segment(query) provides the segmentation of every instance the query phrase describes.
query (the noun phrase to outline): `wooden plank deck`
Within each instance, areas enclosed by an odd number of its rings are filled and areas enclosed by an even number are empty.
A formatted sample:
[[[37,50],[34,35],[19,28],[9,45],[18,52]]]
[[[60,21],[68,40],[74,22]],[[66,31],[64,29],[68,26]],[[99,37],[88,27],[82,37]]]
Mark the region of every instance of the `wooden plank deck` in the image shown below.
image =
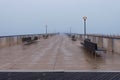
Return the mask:
[[[120,55],[109,53],[107,53],[101,57],[95,57],[85,50],[84,49],[80,43],[80,41],[72,41],[71,39],[64,35],[57,35],[52,37],[51,37],[47,39],[41,39],[35,43],[30,45],[15,45],[17,46],[8,47],[0,49],[0,70],[40,70],[38,71],[43,70],[76,70],[76,71],[80,70],[97,71],[95,70],[102,71],[108,70],[112,71],[116,71],[120,70],[120,62],[119,64],[120,59]]]

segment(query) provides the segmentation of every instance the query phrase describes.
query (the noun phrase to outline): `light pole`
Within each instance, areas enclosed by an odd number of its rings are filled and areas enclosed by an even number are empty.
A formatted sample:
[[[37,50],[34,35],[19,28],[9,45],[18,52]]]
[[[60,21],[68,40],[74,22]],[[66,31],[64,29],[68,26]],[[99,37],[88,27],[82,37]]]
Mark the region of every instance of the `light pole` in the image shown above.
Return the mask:
[[[70,37],[71,35],[71,26],[70,28]]]
[[[46,26],[46,36],[47,34],[47,24]]]
[[[87,17],[85,16],[83,17],[84,23],[84,40],[86,36],[86,23]]]

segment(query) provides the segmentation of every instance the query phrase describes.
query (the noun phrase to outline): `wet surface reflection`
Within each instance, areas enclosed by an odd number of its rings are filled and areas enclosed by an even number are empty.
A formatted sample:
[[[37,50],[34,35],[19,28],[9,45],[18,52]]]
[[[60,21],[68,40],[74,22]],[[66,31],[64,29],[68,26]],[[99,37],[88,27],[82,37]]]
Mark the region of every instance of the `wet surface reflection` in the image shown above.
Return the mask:
[[[86,48],[80,47],[83,51],[84,52],[84,56],[86,61],[89,65],[91,68],[92,69],[100,69],[100,66],[105,64],[106,63],[105,59],[105,55],[102,55],[98,56],[93,53],[90,52],[85,49]]]

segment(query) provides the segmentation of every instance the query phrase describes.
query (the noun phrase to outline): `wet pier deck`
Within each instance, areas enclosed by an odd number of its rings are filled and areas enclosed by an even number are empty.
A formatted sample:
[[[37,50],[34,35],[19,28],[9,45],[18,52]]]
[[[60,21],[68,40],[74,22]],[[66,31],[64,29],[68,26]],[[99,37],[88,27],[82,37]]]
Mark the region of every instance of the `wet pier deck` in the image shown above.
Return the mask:
[[[71,41],[71,39],[64,35],[58,35],[45,39],[41,39],[36,42],[36,43],[29,45],[18,45],[10,47],[8,47],[0,49],[0,70],[87,70],[92,71],[96,70],[103,71],[107,70],[112,71],[116,71],[120,70],[120,55],[108,52],[100,57],[96,57],[92,55],[83,48],[81,44],[80,46],[80,42],[79,40],[75,41]]]

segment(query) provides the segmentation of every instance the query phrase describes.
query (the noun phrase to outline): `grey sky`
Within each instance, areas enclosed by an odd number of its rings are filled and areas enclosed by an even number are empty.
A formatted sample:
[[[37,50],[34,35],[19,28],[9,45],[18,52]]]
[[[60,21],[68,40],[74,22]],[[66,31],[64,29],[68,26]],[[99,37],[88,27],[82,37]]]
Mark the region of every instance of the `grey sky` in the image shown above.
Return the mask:
[[[119,23],[120,17],[120,0],[0,0],[0,35],[15,35],[20,34],[39,33],[44,33],[45,31],[45,26],[47,23],[49,31],[50,32],[69,32],[69,28],[72,27],[72,32],[77,33],[83,33],[83,20],[82,18],[84,15],[88,17],[87,22],[87,32],[89,33],[108,34],[119,34],[120,26],[120,21]]]

